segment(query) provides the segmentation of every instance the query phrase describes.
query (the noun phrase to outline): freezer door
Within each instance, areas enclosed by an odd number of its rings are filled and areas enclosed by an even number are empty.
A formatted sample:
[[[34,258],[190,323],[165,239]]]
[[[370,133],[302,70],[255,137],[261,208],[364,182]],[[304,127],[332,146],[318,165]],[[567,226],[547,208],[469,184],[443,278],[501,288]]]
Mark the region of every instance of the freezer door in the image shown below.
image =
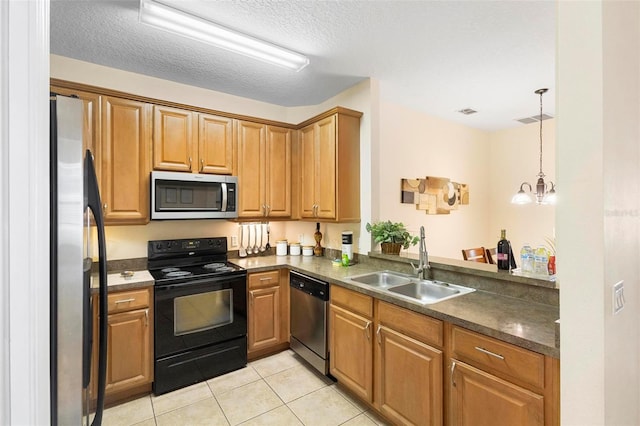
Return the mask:
[[[84,298],[83,283],[83,193],[82,132],[83,102],[78,99],[56,96],[50,101],[51,183],[51,359],[51,407],[53,424],[79,424],[82,418],[83,312]]]

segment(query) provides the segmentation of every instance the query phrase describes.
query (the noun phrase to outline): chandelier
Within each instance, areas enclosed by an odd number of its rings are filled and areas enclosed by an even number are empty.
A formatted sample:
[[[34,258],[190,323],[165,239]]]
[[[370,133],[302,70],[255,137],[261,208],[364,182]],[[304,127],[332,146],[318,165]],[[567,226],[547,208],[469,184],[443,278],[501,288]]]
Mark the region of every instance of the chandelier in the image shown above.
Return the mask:
[[[552,205],[556,203],[556,199],[555,184],[549,180],[549,186],[544,179],[545,175],[542,170],[543,156],[542,122],[543,120],[542,97],[544,93],[548,91],[547,87],[534,92],[540,96],[540,115],[539,119],[540,127],[539,138],[540,142],[539,157],[539,170],[537,181],[534,192],[532,185],[527,182],[522,183],[518,192],[513,197],[511,201],[514,204],[527,204],[532,202],[534,196],[537,204],[550,204]],[[528,192],[525,192],[525,186],[528,187]]]

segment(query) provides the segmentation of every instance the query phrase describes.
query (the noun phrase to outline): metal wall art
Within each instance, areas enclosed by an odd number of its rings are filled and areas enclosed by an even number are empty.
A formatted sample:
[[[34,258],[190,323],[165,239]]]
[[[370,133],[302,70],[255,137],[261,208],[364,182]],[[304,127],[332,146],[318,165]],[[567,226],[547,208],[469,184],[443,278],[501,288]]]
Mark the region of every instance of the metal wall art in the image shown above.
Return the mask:
[[[421,210],[425,210],[427,214],[449,214],[451,210],[457,210],[459,205],[469,205],[469,191],[468,184],[463,184],[455,182],[451,182],[448,178],[428,176],[424,178],[412,179],[403,178],[401,181],[401,202],[405,204],[415,204],[417,209]]]

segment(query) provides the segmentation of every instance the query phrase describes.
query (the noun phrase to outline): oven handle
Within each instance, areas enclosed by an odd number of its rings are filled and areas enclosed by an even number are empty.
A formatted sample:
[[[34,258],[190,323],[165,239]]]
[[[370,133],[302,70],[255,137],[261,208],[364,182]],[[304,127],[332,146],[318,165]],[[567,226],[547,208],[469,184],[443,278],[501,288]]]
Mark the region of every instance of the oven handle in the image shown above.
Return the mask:
[[[187,282],[176,284],[158,285],[154,286],[156,291],[163,291],[181,289],[190,288],[194,286],[205,284],[212,285],[222,285],[220,289],[232,288],[231,283],[235,280],[242,280],[246,281],[246,275],[237,275],[235,276],[229,276],[209,278],[199,279]]]

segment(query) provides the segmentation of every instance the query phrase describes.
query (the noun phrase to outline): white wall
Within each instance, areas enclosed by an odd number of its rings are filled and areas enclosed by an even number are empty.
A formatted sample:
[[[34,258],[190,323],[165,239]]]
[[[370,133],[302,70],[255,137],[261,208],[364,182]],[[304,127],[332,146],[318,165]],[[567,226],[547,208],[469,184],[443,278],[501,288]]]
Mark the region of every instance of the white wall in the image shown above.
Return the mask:
[[[49,3],[43,0],[0,2],[0,174],[0,276],[0,425],[42,425],[50,423],[49,318],[50,273],[49,266],[49,120],[48,99]]]
[[[555,230],[555,206],[534,204],[518,205],[511,204],[511,198],[518,190],[522,182],[528,182],[535,188],[539,166],[539,123],[533,123],[490,133],[490,158],[488,166],[490,174],[489,184],[490,216],[489,227],[491,234],[490,242],[495,245],[499,239],[501,229],[507,229],[507,237],[511,242],[515,256],[519,257],[520,248],[527,242],[534,248],[538,245],[547,245],[545,238],[553,238]],[[543,120],[543,171],[546,175],[545,182],[555,181],[555,119]],[[537,96],[532,91],[532,107],[537,106]],[[561,188],[557,188],[561,197],[564,192]],[[546,96],[555,96],[549,92]]]
[[[379,187],[377,193],[380,198],[379,209],[373,212],[373,220],[403,221],[410,232],[417,235],[421,226],[425,226],[427,249],[431,255],[461,259],[461,249],[496,243],[495,235],[490,231],[489,152],[489,133],[450,122],[383,100],[380,103],[380,129],[379,156],[372,168],[373,179]],[[424,210],[417,210],[414,204],[400,204],[401,178],[421,178],[426,176],[449,177],[452,181],[469,184],[470,204],[461,206],[447,215],[427,215]],[[409,252],[417,253],[417,246],[409,248]]]
[[[640,425],[638,385],[640,374],[638,356],[639,329],[638,294],[639,275],[638,266],[638,202],[639,158],[640,78],[640,12],[638,2],[558,2],[557,80],[558,94],[557,152],[558,180],[563,196],[556,209],[558,256],[563,266],[557,270],[561,287],[561,412],[563,425]],[[626,307],[614,317],[612,310],[612,285],[619,280],[625,281]]]

